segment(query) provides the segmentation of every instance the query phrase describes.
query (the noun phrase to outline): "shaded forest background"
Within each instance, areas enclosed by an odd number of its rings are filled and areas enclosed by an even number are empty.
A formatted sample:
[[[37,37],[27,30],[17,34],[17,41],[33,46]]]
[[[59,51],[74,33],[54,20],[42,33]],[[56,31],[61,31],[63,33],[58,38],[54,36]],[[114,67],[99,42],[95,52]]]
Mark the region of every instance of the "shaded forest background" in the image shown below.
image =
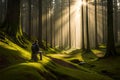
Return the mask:
[[[47,46],[63,49],[77,48],[80,49],[84,46],[84,48],[88,48],[88,46],[91,48],[97,48],[98,45],[103,44],[107,45],[107,32],[110,31],[110,32],[114,30],[113,35],[114,33],[115,42],[116,44],[119,43],[120,39],[119,38],[119,13],[119,0],[117,0],[113,1],[113,20],[112,18],[113,24],[113,30],[108,30],[107,26],[112,24],[110,22],[108,25],[108,20],[110,20],[107,14],[108,8],[107,1],[105,0],[103,1],[99,0],[94,2],[91,0],[46,0],[42,1],[36,0],[37,1],[27,0],[22,0],[19,2],[19,6],[18,9],[16,8],[16,12],[20,7],[19,24],[20,24],[21,32],[23,32],[29,36],[32,40],[36,39],[40,40],[40,43],[44,42],[47,44],[44,46],[49,47]],[[7,11],[9,17],[11,20],[9,21],[16,21],[15,18],[14,14],[11,10],[15,10],[14,7],[13,9],[9,7],[8,6],[11,6],[6,4],[8,1],[4,0],[1,0],[1,21],[1,26],[5,26],[7,25],[5,20],[9,18],[6,17]],[[10,28],[9,29],[10,31],[7,32],[10,32],[12,34]],[[7,6],[8,7],[8,11],[7,10]],[[12,3],[12,1],[11,0],[11,5]],[[18,23],[18,22],[16,23],[17,25]],[[17,5],[12,6],[14,6],[13,7]]]
[[[119,80],[120,78],[119,76],[120,72],[118,71],[120,68],[119,62],[120,60],[119,56],[120,40],[120,17],[120,0],[0,0],[0,75],[0,79],[6,80],[10,79],[13,80],[20,79],[24,80],[28,79],[36,80],[93,80]],[[32,43],[35,39],[39,40],[40,50],[44,51],[43,52],[43,60],[36,62],[30,62],[31,56],[31,47]],[[29,74],[32,77],[28,78]],[[24,74],[25,75],[20,75],[20,74]],[[16,77],[12,77],[15,75]],[[17,77],[19,75],[20,76],[21,77]]]

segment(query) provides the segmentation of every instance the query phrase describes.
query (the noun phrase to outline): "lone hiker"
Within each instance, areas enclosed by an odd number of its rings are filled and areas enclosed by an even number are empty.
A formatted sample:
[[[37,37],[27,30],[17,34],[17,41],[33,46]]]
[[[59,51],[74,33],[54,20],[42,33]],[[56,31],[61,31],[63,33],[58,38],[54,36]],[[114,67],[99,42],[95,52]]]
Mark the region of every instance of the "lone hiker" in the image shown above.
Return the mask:
[[[34,61],[38,61],[37,55],[39,51],[39,47],[38,40],[36,40],[32,45],[31,47],[32,53],[31,59]]]

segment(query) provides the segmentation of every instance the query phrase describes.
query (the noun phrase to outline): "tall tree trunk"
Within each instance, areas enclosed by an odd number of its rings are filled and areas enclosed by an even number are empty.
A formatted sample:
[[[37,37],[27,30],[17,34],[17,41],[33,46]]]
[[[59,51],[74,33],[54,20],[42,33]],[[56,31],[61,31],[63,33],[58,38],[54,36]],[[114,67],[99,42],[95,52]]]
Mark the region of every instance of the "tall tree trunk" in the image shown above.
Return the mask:
[[[50,9],[51,7],[50,12],[50,33],[51,31],[50,40],[50,45],[51,49],[53,46],[53,42],[52,37],[54,36],[52,35],[53,31],[52,24],[53,20],[52,22],[53,18],[52,20],[53,16],[52,5],[52,1],[50,1]]]
[[[22,35],[22,33],[21,28],[19,24],[20,20],[20,0],[8,0],[7,3],[7,11],[5,19],[2,25],[4,31],[9,35],[13,37],[17,37],[18,35]]]
[[[107,33],[108,31],[107,36],[107,46],[106,55],[104,56],[111,56],[116,55],[115,45],[114,38],[113,25],[113,0],[107,0],[107,20],[108,24],[107,25],[107,31],[108,29]]]
[[[71,14],[71,11],[70,6],[71,8],[70,4],[71,6],[71,0],[69,0],[69,48],[71,48],[71,16],[70,18]]]
[[[46,38],[46,47],[47,49],[48,38],[48,34],[47,30],[48,26],[48,6],[49,4],[46,0],[46,36],[45,34]]]
[[[107,23],[108,25],[107,19],[108,15],[107,17],[107,3],[106,2],[105,7],[104,11],[105,9],[104,14],[104,20],[105,18],[104,25],[105,23],[104,32],[104,38],[106,44],[107,42],[107,32],[108,34],[107,29]]]
[[[62,16],[63,18],[63,7],[62,3],[63,5],[63,0],[61,0],[61,49],[63,49],[63,29],[62,31],[63,27],[62,29],[63,25],[63,21]]]
[[[95,48],[98,49],[98,42],[97,31],[98,33],[97,29],[98,25],[97,27],[97,1],[95,0]]]
[[[114,0],[114,12],[115,10],[114,15],[114,19],[115,17],[114,24],[114,30],[115,42],[118,42],[118,17],[117,19],[118,15],[118,11],[117,13],[118,8],[117,4],[117,0]]]
[[[2,17],[2,11],[3,13],[2,8],[3,8],[2,5],[2,3],[3,5],[2,0],[0,2],[0,25],[1,27],[2,19],[1,21]]]
[[[81,9],[82,14],[81,12],[82,16],[82,50],[85,50],[85,46],[84,37],[84,16],[83,7],[83,3],[81,8],[82,10]],[[83,2],[84,0],[81,1]]]
[[[89,36],[88,23],[88,0],[86,0],[86,36],[87,44],[86,51],[88,51],[89,53],[90,49],[90,45],[89,40]]]
[[[38,38],[40,47],[44,46],[42,44],[42,0],[39,0],[38,5],[39,3],[39,19],[38,17],[39,23],[38,33],[39,32]]]
[[[28,35],[29,35],[29,39],[31,39],[31,0],[28,0],[29,9],[28,12],[29,17],[28,15],[29,26]]]
[[[25,40],[22,33],[22,29],[20,25],[20,0],[8,0],[7,3],[7,11],[5,19],[2,25],[2,30],[7,33],[10,37],[13,37],[11,38],[15,40],[14,41],[22,47],[26,47],[24,45]]]
[[[6,14],[7,2],[6,0],[2,1],[4,0],[1,0],[0,3],[0,26],[1,26],[4,20]]]
[[[103,1],[101,1],[102,5],[102,26],[103,30],[102,28],[103,32],[103,35],[102,33],[103,39],[102,41],[104,45],[105,41],[105,34],[104,36],[105,32],[105,29],[104,31],[105,25],[105,20],[104,15],[105,17],[105,12],[103,11],[105,11],[103,3]]]

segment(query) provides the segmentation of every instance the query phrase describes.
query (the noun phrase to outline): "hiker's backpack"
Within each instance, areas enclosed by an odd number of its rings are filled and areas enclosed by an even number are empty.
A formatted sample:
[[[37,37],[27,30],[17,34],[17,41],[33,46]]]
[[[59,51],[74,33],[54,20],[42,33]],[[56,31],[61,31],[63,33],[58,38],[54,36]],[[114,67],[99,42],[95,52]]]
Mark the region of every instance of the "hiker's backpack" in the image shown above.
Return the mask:
[[[35,44],[32,44],[32,51],[33,53],[37,53],[39,50],[39,45]]]

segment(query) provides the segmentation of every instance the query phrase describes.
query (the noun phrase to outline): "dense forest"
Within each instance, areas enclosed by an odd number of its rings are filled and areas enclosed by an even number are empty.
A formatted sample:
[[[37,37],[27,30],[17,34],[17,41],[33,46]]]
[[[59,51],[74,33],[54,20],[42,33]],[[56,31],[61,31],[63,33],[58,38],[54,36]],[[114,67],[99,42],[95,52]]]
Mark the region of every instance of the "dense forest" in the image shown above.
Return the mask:
[[[120,60],[120,19],[120,0],[0,0],[0,80],[120,80],[120,66],[119,62]],[[37,44],[37,48],[33,49],[33,44]],[[36,52],[34,50],[38,48]],[[38,40],[38,45],[37,43]]]

